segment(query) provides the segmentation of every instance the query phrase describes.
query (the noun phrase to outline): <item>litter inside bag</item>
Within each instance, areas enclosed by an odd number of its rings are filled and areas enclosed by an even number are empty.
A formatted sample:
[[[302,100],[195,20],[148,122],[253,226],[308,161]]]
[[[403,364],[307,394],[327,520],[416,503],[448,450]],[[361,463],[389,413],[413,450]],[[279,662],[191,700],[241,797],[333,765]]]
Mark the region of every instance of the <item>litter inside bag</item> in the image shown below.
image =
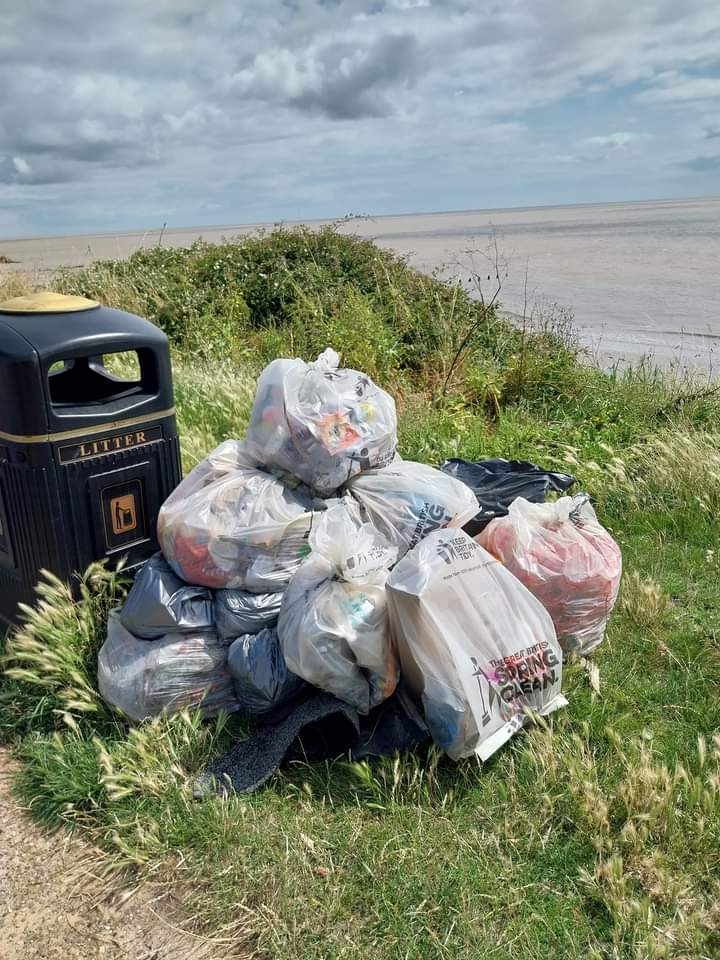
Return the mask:
[[[246,438],[249,452],[271,471],[295,476],[322,496],[330,496],[351,477],[361,471],[390,463],[395,455],[397,423],[394,399],[362,373],[348,369],[339,369],[339,355],[329,348],[310,364],[298,359],[275,360],[261,373]]]
[[[311,554],[293,577],[283,598],[278,625],[278,632],[288,668],[310,683],[348,703],[363,715],[393,693],[398,679],[396,658],[389,639],[385,585],[389,568],[396,559],[397,549],[369,524],[363,524],[357,506],[351,501],[341,501],[316,517],[310,539]]]
[[[264,629],[276,626],[282,600],[282,593],[273,593],[255,594],[238,590],[217,590],[215,594],[215,625],[220,641],[228,643],[241,636],[260,633]]]
[[[110,612],[106,640],[98,655],[98,684],[103,699],[135,721],[157,716],[164,711],[171,714],[186,709],[197,709],[206,717],[216,716],[221,710],[231,712],[239,709],[227,667],[227,649],[219,645],[215,636],[210,633],[171,634],[153,641],[138,639],[122,626],[117,610]]]
[[[214,609],[212,593],[207,588],[189,585],[175,574],[159,552],[149,559],[138,572],[119,615],[120,620],[124,627],[137,637],[145,639],[153,639],[172,633],[210,631],[214,629]]]
[[[398,460],[389,467],[360,474],[348,484],[347,489],[361,505],[365,517],[397,548],[401,556],[432,531],[447,526],[461,526],[477,514],[478,501],[471,489],[462,482],[434,468],[416,462]]]
[[[163,553],[175,572],[188,582],[216,588],[237,588],[259,593],[282,591],[302,560],[311,523],[312,498],[299,490],[291,490],[279,479],[261,470],[244,465],[232,465],[246,457],[244,445],[236,443],[230,448],[227,443],[222,445],[188,475],[161,507],[158,525],[158,534]]]
[[[572,497],[564,497],[552,503],[534,504],[521,498],[512,503],[507,517],[494,520],[478,537],[479,542],[496,557],[541,601],[552,617],[560,643],[566,652],[589,653],[603,640],[608,619],[616,602],[622,571],[622,558],[619,546],[599,522],[587,495],[581,494]]]
[[[494,518],[507,515],[510,504],[520,496],[531,502],[544,502],[549,492],[565,492],[574,484],[575,478],[571,475],[547,470],[528,461],[497,458],[473,462],[461,459],[452,459],[444,461],[440,468],[443,472],[460,480],[473,490],[478,500],[479,508],[476,516],[463,525],[463,529],[472,536],[476,535]]]
[[[484,761],[524,725],[531,711],[545,716],[567,703],[561,693],[562,655],[551,619],[545,609],[509,571],[462,530],[438,530],[426,537],[397,564],[387,581],[388,603],[393,637],[399,651],[403,679],[422,702],[426,721],[435,742],[455,760],[475,753]]]
[[[270,712],[298,695],[306,685],[303,680],[288,670],[275,629],[265,629],[255,635],[248,635],[237,638],[229,648],[228,668],[233,678],[235,693],[242,711],[254,715],[261,715]]]

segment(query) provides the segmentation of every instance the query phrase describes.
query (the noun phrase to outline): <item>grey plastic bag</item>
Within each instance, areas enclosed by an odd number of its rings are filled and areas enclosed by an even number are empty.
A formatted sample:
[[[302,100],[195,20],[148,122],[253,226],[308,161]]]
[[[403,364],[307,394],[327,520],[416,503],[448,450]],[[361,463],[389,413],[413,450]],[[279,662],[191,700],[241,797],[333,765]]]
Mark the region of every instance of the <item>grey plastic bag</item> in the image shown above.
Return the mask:
[[[242,711],[254,715],[261,715],[269,712],[296,696],[306,685],[302,679],[288,670],[275,629],[265,629],[255,635],[248,635],[237,638],[229,648],[228,668],[233,678],[235,693]]]
[[[153,641],[139,639],[126,630],[120,621],[117,609],[110,613],[106,640],[98,655],[98,681],[100,693],[105,701],[136,722],[165,713],[171,714],[186,709],[197,709],[206,717],[215,716],[222,710],[233,712],[239,709],[227,663],[227,648],[220,646],[212,633],[171,634]]]
[[[119,615],[122,625],[138,638],[154,639],[170,633],[213,631],[215,618],[212,594],[208,588],[189,585],[175,574],[161,553],[157,553],[146,562],[137,575]]]
[[[217,632],[221,642],[229,643],[237,638],[250,634],[256,634],[277,624],[283,593],[267,593],[255,594],[239,590],[218,590],[215,594],[215,619]]]

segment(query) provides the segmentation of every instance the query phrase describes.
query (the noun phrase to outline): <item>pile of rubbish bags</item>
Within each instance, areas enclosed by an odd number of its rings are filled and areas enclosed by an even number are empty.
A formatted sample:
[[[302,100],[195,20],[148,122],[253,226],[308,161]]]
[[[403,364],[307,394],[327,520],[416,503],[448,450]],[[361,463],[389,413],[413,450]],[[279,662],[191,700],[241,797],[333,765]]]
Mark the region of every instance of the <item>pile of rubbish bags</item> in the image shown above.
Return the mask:
[[[598,521],[587,494],[568,495],[575,478],[521,460],[447,461],[439,469],[400,458],[394,400],[365,374],[339,367],[339,356],[329,348],[314,363],[276,359],[262,373],[245,439],[225,441],[184,479],[161,508],[157,526],[161,551],[141,568],[123,606],[112,613],[98,661],[99,685],[104,699],[134,721],[191,707],[207,716],[236,711],[262,718],[287,718],[296,705],[320,695],[323,707],[338,700],[355,724],[400,696],[438,745],[454,760],[475,754],[486,760],[534,714],[547,715],[566,704],[562,691],[563,657],[571,653],[585,655],[601,643],[618,591],[621,573],[620,548]]]

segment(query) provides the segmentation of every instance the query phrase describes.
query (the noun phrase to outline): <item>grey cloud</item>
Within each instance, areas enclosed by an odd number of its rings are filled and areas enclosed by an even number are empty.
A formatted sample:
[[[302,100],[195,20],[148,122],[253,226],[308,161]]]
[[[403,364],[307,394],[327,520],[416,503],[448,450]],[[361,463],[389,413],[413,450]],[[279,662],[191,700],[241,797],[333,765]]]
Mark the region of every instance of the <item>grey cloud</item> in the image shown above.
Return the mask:
[[[316,87],[307,90],[290,99],[291,104],[302,109],[319,111],[332,119],[341,120],[385,116],[393,112],[393,106],[388,94],[392,89],[412,83],[417,76],[419,68],[419,46],[414,37],[407,35],[381,37],[369,50],[358,51],[346,44],[340,44],[324,49],[319,59],[322,66],[320,81]]]
[[[720,171],[720,156],[698,156],[689,160],[682,162],[681,166],[698,173],[703,173],[715,171]]]
[[[29,208],[54,184],[81,217],[109,218],[176,204],[182,217],[208,205],[258,204],[271,218],[290,195],[310,198],[322,216],[325,203],[343,207],[353,185],[370,184],[390,204],[424,165],[427,184],[434,189],[448,154],[466,169],[468,196],[476,197],[476,186],[495,166],[522,171],[529,143],[542,143],[542,156],[569,157],[579,144],[606,131],[644,129],[660,144],[663,111],[677,110],[680,97],[707,97],[716,85],[698,84],[693,68],[717,56],[720,6],[710,0],[650,0],[638,7],[623,0],[578,0],[570,6],[561,0],[249,0],[122,0],[3,0],[0,25],[0,205],[26,195]],[[646,99],[641,121],[620,109],[553,128],[534,118],[552,105],[601,87],[601,99],[638,80],[656,94]],[[647,148],[643,139],[630,150],[612,150],[612,163],[630,162]],[[665,164],[679,172],[677,161],[694,148],[678,149]],[[526,145],[512,146],[523,123],[528,126]],[[686,136],[697,143],[697,125]]]
[[[640,142],[645,139],[645,135],[641,133],[623,131],[621,132],[616,132],[605,135],[594,135],[581,141],[581,147],[596,148],[614,150],[624,149]]]
[[[45,161],[38,163],[30,162],[24,156],[0,157],[0,184],[39,186],[72,182],[76,178],[71,168],[64,162]]]

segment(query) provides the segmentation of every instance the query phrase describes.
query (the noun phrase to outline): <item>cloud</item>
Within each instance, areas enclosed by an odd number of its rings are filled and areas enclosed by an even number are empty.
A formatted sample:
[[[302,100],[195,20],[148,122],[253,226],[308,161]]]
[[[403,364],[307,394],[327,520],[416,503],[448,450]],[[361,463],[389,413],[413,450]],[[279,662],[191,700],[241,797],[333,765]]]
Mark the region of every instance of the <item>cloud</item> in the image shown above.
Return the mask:
[[[697,173],[703,173],[716,171],[720,171],[720,156],[699,156],[683,162],[681,165]]]
[[[605,135],[597,135],[586,138],[580,141],[580,145],[585,148],[622,149],[641,142],[645,139],[645,135],[639,133],[629,132],[617,132]]]
[[[689,166],[704,119],[709,140],[719,133],[708,103],[720,94],[717,69],[720,5],[710,0],[649,0],[639,5],[620,0],[575,0],[382,0],[122,0],[4,0],[0,23],[0,206],[13,206],[13,225],[24,212],[28,231],[46,227],[51,216],[63,230],[142,226],[151,211],[171,211],[182,225],[210,215],[227,221],[341,214],[351,209],[376,210],[582,200],[604,178],[629,194],[638,183],[660,195],[696,188],[698,170]]]
[[[339,42],[297,53],[282,47],[259,53],[252,64],[236,75],[234,81],[239,95],[291,106],[312,112],[318,112],[332,119],[341,120],[385,116],[395,111],[388,92],[411,84],[419,74],[420,50],[416,37],[408,34],[379,36],[365,46],[355,46],[346,42]]]
[[[658,78],[659,84],[637,94],[637,100],[646,103],[652,103],[665,102],[669,103],[714,101],[720,98],[720,77],[688,77],[681,74],[671,73],[662,75]]]

